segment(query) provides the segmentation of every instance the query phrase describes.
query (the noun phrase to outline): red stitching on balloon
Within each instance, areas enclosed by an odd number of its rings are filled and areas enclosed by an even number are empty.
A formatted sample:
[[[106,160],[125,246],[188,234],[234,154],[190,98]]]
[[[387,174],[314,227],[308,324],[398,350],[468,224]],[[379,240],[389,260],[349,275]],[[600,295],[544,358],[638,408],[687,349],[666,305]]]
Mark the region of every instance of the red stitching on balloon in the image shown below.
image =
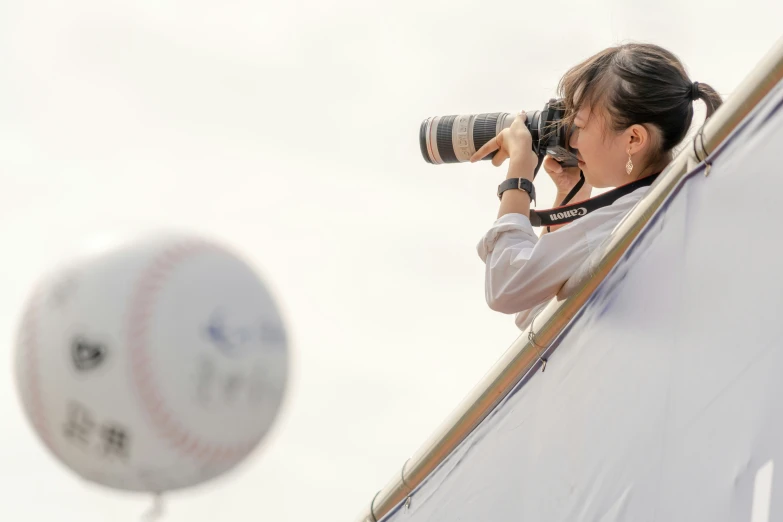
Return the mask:
[[[184,454],[197,458],[215,461],[238,460],[250,453],[258,443],[258,438],[244,442],[229,445],[212,443],[201,439],[178,422],[174,413],[168,408],[159,388],[154,369],[151,364],[147,337],[150,321],[156,301],[157,294],[175,268],[188,259],[200,253],[217,247],[205,241],[196,240],[185,243],[181,243],[167,249],[151,262],[140,278],[131,298],[128,315],[128,342],[133,380],[142,403],[154,428],[175,448]]]

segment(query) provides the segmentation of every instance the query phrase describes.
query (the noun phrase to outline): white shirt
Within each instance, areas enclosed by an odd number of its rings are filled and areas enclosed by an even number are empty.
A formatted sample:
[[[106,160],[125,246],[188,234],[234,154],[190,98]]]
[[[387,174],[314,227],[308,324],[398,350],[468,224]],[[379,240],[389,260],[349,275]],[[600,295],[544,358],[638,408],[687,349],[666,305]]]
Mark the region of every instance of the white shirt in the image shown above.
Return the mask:
[[[594,211],[558,229],[539,238],[535,233],[528,217],[521,214],[508,214],[500,217],[478,243],[477,252],[486,265],[485,276],[485,297],[491,309],[508,314],[516,314],[516,324],[521,330],[538,313],[611,233],[647,191],[650,187],[642,187],[620,198],[612,204]]]

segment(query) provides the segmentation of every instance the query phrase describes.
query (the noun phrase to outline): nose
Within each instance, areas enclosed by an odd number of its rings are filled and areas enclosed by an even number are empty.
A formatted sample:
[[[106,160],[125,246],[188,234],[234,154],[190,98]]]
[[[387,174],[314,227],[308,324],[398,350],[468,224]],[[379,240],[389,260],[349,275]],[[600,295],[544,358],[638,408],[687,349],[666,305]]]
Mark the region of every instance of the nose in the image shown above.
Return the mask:
[[[571,148],[578,149],[578,138],[579,130],[577,127],[573,127],[570,134],[569,140],[569,144]]]

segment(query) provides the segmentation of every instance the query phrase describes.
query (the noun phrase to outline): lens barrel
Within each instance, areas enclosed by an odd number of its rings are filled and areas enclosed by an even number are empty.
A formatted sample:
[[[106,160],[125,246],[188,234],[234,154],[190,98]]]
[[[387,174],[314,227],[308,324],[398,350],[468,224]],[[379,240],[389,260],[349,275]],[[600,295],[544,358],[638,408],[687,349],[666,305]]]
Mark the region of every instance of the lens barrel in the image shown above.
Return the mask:
[[[420,146],[423,158],[429,163],[434,164],[467,162],[474,153],[502,130],[510,126],[514,118],[513,114],[497,112],[477,114],[437,116],[425,119],[422,123],[420,129]],[[494,156],[493,152],[488,158]]]
[[[424,160],[431,164],[458,163],[467,162],[475,152],[504,129],[510,127],[515,118],[514,114],[503,112],[475,114],[438,116],[425,119],[420,126],[420,148]],[[568,130],[561,125],[563,114],[562,104],[553,98],[541,111],[526,112],[526,125],[531,134],[533,151],[539,159],[539,167],[544,155],[548,154],[561,163],[564,167],[577,166],[575,151],[568,146]],[[482,159],[490,159],[494,157],[494,152]]]

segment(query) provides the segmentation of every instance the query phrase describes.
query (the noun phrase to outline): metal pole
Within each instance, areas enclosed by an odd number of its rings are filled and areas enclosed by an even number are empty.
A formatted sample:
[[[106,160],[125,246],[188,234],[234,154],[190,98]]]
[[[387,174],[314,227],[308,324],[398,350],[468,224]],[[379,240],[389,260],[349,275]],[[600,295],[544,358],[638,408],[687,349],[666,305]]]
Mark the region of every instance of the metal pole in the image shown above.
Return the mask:
[[[403,466],[401,472],[394,477],[387,486],[378,492],[359,518],[359,522],[376,522],[406,498],[482,421],[522,379],[541,364],[540,356],[581,308],[685,174],[704,159],[695,157],[692,147],[685,147],[657,179],[645,196],[602,247],[601,259],[594,274],[587,280],[578,284],[566,300],[553,299],[534,321],[537,330],[534,334],[529,326],[437,430]],[[783,37],[768,53],[703,127],[703,138],[705,151],[714,151],[770,90],[783,79]]]

